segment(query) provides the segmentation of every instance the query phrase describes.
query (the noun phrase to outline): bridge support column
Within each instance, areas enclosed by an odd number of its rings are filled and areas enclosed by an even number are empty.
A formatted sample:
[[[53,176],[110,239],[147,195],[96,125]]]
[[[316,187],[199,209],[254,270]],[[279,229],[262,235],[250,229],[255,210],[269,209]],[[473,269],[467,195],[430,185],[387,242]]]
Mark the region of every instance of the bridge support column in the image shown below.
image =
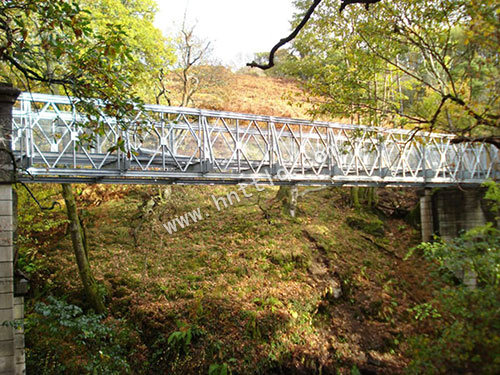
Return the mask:
[[[435,192],[433,196],[434,212],[434,217],[436,218],[435,229],[436,233],[445,240],[450,240],[460,235],[461,232],[466,231],[485,224],[489,221],[495,222],[495,215],[490,212],[487,202],[484,201],[483,197],[485,193],[485,189],[481,188],[468,189],[448,188],[443,188]]]
[[[0,324],[4,322],[10,322],[23,317],[22,297],[14,297],[14,269],[13,265],[14,253],[13,238],[15,222],[14,215],[15,209],[14,205],[12,184],[14,180],[14,166],[11,156],[12,108],[18,96],[20,91],[8,85],[0,84]],[[0,375],[9,374],[25,374],[24,357],[24,337],[20,331],[11,326],[0,326]]]
[[[431,241],[433,236],[434,230],[433,216],[432,193],[431,189],[425,189],[423,194],[420,198],[420,204],[421,226],[422,242],[427,242]]]
[[[432,240],[433,233],[445,240],[450,240],[459,236],[461,232],[466,231],[485,224],[488,222],[495,222],[495,214],[489,211],[488,203],[483,198],[486,189],[480,188],[469,189],[447,188],[442,188],[433,193],[430,189],[425,189],[420,196],[420,207],[421,221],[422,241],[425,242]]]
[[[430,191],[425,193],[421,198],[422,230],[422,237],[423,241],[430,240],[429,229],[432,235],[432,230],[444,240],[448,241],[457,237],[463,232],[484,225],[488,222],[495,222],[495,214],[490,211],[489,204],[483,198],[485,191],[483,188],[466,189],[450,188],[443,188],[438,190],[431,196]],[[464,284],[471,288],[475,287],[477,283],[477,275],[470,269],[452,269],[456,276],[461,279]]]
[[[298,196],[298,187],[295,185],[291,187],[290,196],[290,213],[291,217],[296,217],[297,204]]]

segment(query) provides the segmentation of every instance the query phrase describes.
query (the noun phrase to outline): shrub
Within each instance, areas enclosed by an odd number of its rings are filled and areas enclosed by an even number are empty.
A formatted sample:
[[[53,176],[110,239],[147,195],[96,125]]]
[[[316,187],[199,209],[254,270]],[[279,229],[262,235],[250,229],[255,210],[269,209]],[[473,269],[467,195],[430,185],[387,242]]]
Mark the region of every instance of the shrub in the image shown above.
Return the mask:
[[[490,224],[470,231],[450,242],[423,243],[417,249],[423,252],[423,256],[435,264],[434,275],[440,284],[434,299],[430,302],[411,308],[417,320],[432,323],[430,332],[414,337],[411,341],[411,352],[413,360],[408,368],[408,374],[429,374],[468,373],[495,374],[500,373],[500,298],[500,232]],[[477,287],[471,288],[459,282],[456,277],[456,270],[468,270],[477,276]]]
[[[27,315],[25,322],[27,342],[26,358],[28,372],[44,375],[55,374],[91,374],[114,375],[126,374],[130,372],[126,357],[127,351],[122,342],[123,340],[117,327],[103,321],[103,316],[90,313],[85,314],[80,307],[68,303],[50,296],[47,303],[36,303],[33,313]],[[125,337],[129,336],[125,333]]]

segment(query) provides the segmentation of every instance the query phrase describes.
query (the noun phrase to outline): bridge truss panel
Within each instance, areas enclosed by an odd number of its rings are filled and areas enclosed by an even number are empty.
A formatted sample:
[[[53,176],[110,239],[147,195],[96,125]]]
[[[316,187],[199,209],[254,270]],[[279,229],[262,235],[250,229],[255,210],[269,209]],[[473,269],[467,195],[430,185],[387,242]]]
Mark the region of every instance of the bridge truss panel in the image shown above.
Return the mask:
[[[60,96],[24,93],[20,97],[13,114],[13,148],[22,180],[37,182],[81,181],[85,182],[226,184],[259,181],[263,183],[302,184],[425,186],[460,184],[479,184],[487,179],[499,177],[499,150],[492,145],[467,143],[453,144],[451,135],[436,134],[331,123],[184,108],[147,105],[124,126],[111,117],[90,118],[77,113],[72,99]],[[97,134],[89,143],[91,129]]]

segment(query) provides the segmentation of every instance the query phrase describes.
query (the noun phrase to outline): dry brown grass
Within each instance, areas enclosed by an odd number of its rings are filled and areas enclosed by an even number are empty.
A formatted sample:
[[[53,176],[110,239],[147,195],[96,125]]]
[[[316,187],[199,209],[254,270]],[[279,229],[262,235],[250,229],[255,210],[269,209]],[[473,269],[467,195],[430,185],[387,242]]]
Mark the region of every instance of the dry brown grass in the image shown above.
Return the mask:
[[[260,76],[255,74],[233,73],[228,70],[218,70],[218,76],[219,82],[203,88],[193,96],[193,101],[190,106],[199,108],[274,116],[298,118],[313,118],[309,112],[317,99],[311,98],[300,88],[300,84],[295,80]],[[177,105],[180,101],[180,83],[174,81],[170,85],[172,105]]]

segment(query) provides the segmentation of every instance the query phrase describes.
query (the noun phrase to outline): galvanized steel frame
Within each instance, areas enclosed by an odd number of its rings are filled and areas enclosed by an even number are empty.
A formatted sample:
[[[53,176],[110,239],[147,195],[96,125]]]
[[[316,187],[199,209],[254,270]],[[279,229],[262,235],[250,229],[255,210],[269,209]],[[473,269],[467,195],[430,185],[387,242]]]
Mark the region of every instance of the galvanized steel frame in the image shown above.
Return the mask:
[[[13,150],[18,162],[20,179],[29,182],[65,182],[216,184],[235,184],[256,181],[265,184],[392,186],[440,186],[460,184],[477,185],[490,178],[499,178],[499,149],[489,144],[451,144],[452,136],[409,131],[245,114],[153,105],[146,105],[138,115],[131,119],[125,130],[112,118],[102,116],[97,120],[102,123],[105,130],[91,145],[82,145],[79,137],[88,130],[80,125],[89,119],[76,112],[72,98],[42,94],[22,93],[13,112]],[[124,140],[124,150],[108,151],[119,139]]]

